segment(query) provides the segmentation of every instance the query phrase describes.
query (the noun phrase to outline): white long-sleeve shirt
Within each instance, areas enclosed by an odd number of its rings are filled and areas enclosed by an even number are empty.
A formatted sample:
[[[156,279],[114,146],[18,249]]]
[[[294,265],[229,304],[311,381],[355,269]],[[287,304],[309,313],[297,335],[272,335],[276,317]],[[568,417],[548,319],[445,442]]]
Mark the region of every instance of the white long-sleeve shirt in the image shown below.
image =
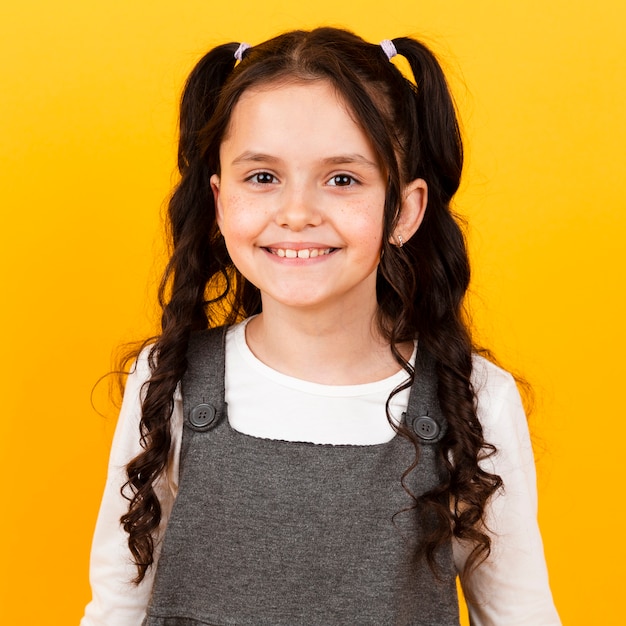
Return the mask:
[[[478,415],[487,441],[495,445],[499,452],[483,462],[483,467],[503,479],[504,489],[492,498],[487,512],[486,523],[492,534],[492,555],[461,583],[467,596],[471,623],[477,626],[555,626],[561,623],[553,603],[548,581],[542,543],[536,519],[537,505],[534,462],[525,415],[515,383],[510,375],[484,359],[475,357],[472,381],[478,397]],[[245,323],[229,329],[226,345],[226,399],[231,427],[248,435],[292,441],[339,444],[368,445],[388,442],[395,434],[385,415],[384,406],[390,391],[406,378],[404,370],[384,380],[363,385],[341,386],[322,385],[293,378],[273,370],[258,360],[245,344]],[[136,574],[127,545],[127,537],[118,521],[129,505],[119,492],[126,479],[124,466],[142,450],[139,443],[139,423],[141,415],[141,388],[151,374],[145,356],[141,356],[129,378],[112,446],[107,480],[93,540],[90,571],[93,599],[87,606],[80,626],[140,626],[150,597],[155,567],[151,568],[142,583],[136,586],[129,582]],[[182,397],[176,393],[172,418],[172,447],[168,473],[156,487],[162,507],[162,530],[166,526],[177,491],[179,458],[183,424]],[[391,416],[398,420],[408,404],[409,389],[393,397]],[[462,572],[468,549],[455,541],[453,551],[457,571]],[[259,402],[259,397],[268,397],[268,403]]]

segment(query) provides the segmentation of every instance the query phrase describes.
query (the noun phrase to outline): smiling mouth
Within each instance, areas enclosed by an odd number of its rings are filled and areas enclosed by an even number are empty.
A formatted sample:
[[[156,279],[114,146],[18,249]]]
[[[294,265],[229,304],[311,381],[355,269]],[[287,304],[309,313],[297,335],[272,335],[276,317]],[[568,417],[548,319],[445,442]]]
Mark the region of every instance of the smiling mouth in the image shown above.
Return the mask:
[[[328,255],[336,249],[334,248],[306,248],[297,250],[286,248],[266,248],[270,253],[280,257],[289,258],[293,259],[298,258],[304,259],[313,258],[320,256]]]

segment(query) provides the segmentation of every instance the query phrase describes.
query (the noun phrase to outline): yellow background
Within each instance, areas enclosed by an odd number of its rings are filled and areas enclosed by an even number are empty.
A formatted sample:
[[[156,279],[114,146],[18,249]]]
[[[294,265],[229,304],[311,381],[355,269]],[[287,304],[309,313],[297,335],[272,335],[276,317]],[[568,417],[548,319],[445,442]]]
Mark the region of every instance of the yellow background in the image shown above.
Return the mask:
[[[176,102],[184,77],[201,54],[214,44],[229,40],[258,42],[284,29],[329,24],[347,26],[372,41],[411,33],[429,41],[448,68],[461,111],[468,151],[467,169],[456,207],[469,218],[474,269],[473,302],[479,336],[534,384],[538,402],[530,423],[537,443],[541,522],[555,599],[566,625],[622,625],[625,503],[620,491],[624,444],[624,239],[626,219],[624,208],[626,5],[617,1],[536,0],[348,2],[321,0],[304,5],[290,1],[109,0],[105,2],[23,0],[3,3],[0,9],[0,108],[2,384],[0,455],[2,481],[0,621],[3,625],[76,625],[89,596],[87,577],[89,543],[105,474],[107,453],[115,419],[103,386],[97,389],[94,400],[104,419],[90,407],[90,392],[97,379],[111,368],[111,351],[121,343],[150,333],[155,324],[154,285],[162,265],[161,214],[174,174]]]

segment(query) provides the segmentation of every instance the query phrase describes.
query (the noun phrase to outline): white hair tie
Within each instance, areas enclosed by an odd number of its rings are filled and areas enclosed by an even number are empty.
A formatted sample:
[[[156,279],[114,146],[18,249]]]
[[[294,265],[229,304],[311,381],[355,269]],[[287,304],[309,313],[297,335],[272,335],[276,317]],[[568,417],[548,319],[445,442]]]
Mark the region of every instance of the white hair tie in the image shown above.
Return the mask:
[[[243,42],[242,42],[237,49],[234,54],[235,59],[241,62],[245,53],[251,46],[250,44]]]
[[[386,39],[382,41],[379,44],[385,53],[389,61],[398,54],[397,50],[392,40]]]

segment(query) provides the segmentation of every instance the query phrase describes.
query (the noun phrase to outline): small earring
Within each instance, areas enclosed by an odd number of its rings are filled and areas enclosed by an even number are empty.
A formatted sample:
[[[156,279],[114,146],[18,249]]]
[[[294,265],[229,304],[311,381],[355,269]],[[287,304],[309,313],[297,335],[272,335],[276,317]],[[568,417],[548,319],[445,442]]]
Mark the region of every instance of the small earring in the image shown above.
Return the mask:
[[[400,249],[402,247],[404,242],[403,241],[402,237],[399,233],[396,237],[398,243],[397,244]]]

